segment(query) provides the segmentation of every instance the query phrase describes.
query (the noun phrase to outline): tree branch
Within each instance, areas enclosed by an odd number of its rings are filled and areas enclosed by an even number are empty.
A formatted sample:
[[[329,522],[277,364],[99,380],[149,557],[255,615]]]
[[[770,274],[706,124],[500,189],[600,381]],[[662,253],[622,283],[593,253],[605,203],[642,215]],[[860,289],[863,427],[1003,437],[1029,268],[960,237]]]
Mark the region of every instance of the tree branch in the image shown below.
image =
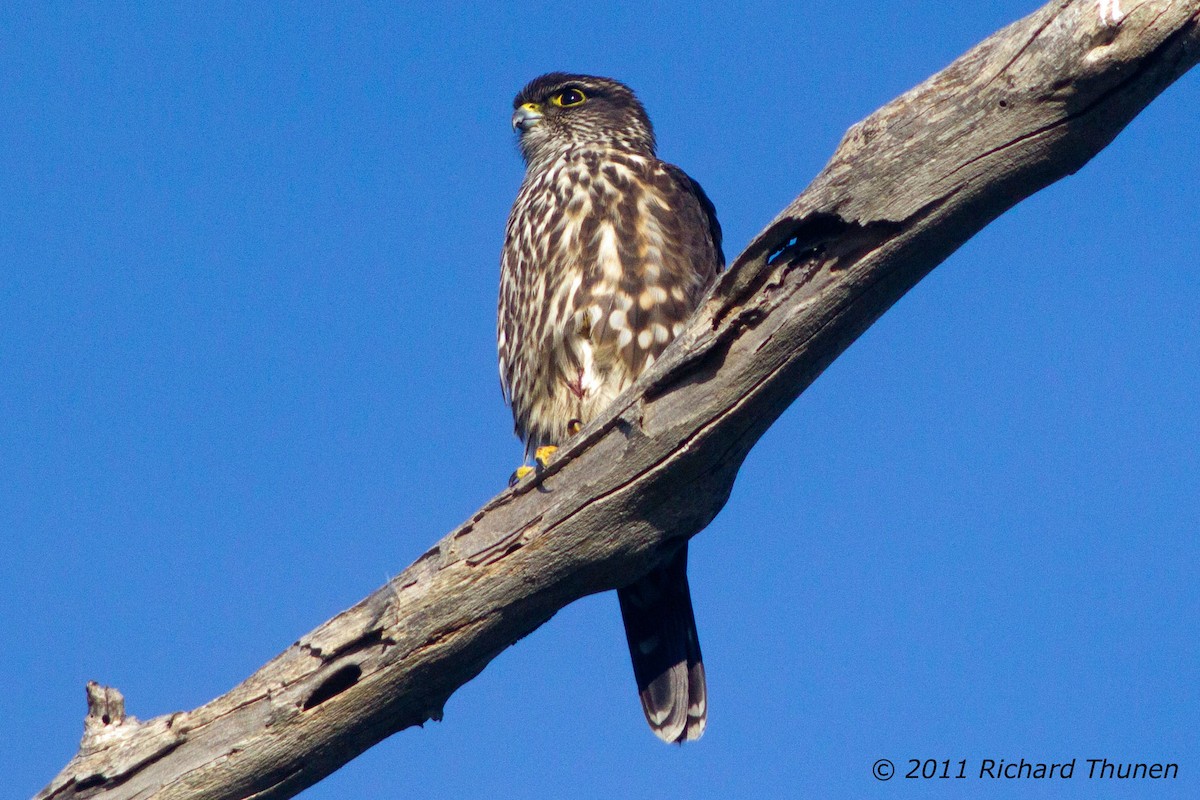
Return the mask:
[[[499,653],[581,596],[625,585],[706,525],[725,503],[744,456],[773,421],[843,350],[921,278],[991,220],[1023,198],[1084,165],[1162,90],[1200,59],[1200,0],[1057,0],[983,42],[943,71],[850,128],[825,170],[754,241],[723,276],[681,337],[643,379],[559,452],[559,457],[535,478],[500,494],[387,585],[310,633],[225,695],[197,709],[140,722],[126,715],[117,691],[89,684],[89,712],[80,751],[38,798],[289,798],[396,731],[440,717],[444,701]]]

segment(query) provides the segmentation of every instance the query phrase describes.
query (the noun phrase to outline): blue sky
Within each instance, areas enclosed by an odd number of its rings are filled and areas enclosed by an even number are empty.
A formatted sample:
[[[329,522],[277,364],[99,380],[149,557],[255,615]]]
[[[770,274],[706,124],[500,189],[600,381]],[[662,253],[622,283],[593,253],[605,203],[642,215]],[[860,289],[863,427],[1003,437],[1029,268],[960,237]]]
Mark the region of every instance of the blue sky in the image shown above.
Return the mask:
[[[521,454],[496,379],[493,325],[502,229],[523,170],[508,125],[511,97],[529,79],[552,68],[612,75],[637,88],[657,126],[661,155],[692,173],[717,204],[731,257],[819,171],[847,127],[1038,3],[1002,0],[828,3],[446,4],[296,4],[283,8],[4,4],[0,16],[0,522],[4,537],[0,614],[0,772],[19,798],[36,792],[75,752],[89,678],[120,687],[139,718],[194,707],[229,689],[308,630],[371,592],[503,487]],[[659,745],[640,717],[614,595],[585,598],[508,651],[449,701],[444,722],[399,733],[302,797],[549,797],[1196,797],[1200,791],[1200,544],[1200,286],[1195,273],[1200,245],[1200,73],[1173,86],[1087,167],[1009,212],[961,249],[878,322],[799,399],[750,455],[724,513],[692,543],[691,579],[710,683],[711,720],[703,741],[681,749]],[[951,759],[1060,760],[1178,761],[1180,779],[1136,786],[1088,783],[874,781],[874,760]]]

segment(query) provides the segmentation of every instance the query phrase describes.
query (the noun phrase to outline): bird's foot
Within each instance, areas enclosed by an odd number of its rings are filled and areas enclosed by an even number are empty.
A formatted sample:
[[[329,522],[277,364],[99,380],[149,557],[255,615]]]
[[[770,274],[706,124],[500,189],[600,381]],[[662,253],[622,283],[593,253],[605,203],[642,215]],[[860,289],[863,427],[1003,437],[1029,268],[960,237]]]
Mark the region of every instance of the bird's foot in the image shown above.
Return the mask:
[[[549,461],[558,450],[558,446],[548,445],[537,448],[534,455],[535,466],[523,465],[517,468],[512,474],[509,479],[509,487],[514,486],[522,480],[535,472],[547,467]]]
[[[583,424],[581,419],[573,419],[568,422],[567,427],[568,435],[576,435],[581,429]]]
[[[534,472],[534,467],[526,465],[522,465],[515,470],[511,475],[507,484],[511,487],[514,486],[526,477]]]
[[[558,447],[553,445],[548,445],[537,448],[535,452],[535,461],[538,467],[545,468],[558,449]]]

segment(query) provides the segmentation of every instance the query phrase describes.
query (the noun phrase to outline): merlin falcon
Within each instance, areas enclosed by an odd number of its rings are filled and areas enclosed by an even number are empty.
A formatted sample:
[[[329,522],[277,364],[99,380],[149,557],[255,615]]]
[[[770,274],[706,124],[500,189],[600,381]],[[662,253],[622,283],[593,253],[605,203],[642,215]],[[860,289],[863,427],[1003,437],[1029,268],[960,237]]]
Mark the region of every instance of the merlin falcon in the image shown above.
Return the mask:
[[[502,258],[497,336],[502,390],[513,411],[516,432],[540,466],[560,444],[592,419],[654,362],[677,334],[725,263],[714,207],[698,184],[680,169],[657,158],[653,129],[641,102],[627,86],[607,78],[553,72],[531,81],[515,98],[512,122],[527,169],[508,222]],[[655,734],[669,743],[698,739],[705,729],[707,711],[705,677],[686,573],[686,543],[665,564],[617,592],[644,714]],[[518,480],[533,470],[523,466],[513,477]]]

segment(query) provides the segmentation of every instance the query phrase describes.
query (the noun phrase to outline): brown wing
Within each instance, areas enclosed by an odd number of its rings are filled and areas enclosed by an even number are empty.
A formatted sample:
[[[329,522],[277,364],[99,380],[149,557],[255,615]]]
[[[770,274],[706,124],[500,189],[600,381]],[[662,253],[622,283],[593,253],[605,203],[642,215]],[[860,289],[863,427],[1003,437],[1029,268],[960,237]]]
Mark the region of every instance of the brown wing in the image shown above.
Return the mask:
[[[716,268],[712,277],[724,267],[725,261],[723,250],[723,233],[717,217],[715,207],[700,185],[677,166],[662,162],[663,167],[673,178],[680,190],[691,194],[699,205],[703,218],[702,224],[707,230],[707,244],[715,255]],[[696,235],[702,240],[706,237],[697,230]],[[705,245],[701,241],[700,248]]]
[[[584,230],[585,241],[592,235],[598,243],[586,275],[583,288],[590,292],[591,317],[587,337],[596,348],[600,364],[619,362],[628,381],[636,378],[674,339],[724,264],[720,230],[712,204],[697,183],[678,168],[664,162],[613,160],[602,166],[597,181],[601,194],[612,198],[607,215],[597,218],[595,231]]]

